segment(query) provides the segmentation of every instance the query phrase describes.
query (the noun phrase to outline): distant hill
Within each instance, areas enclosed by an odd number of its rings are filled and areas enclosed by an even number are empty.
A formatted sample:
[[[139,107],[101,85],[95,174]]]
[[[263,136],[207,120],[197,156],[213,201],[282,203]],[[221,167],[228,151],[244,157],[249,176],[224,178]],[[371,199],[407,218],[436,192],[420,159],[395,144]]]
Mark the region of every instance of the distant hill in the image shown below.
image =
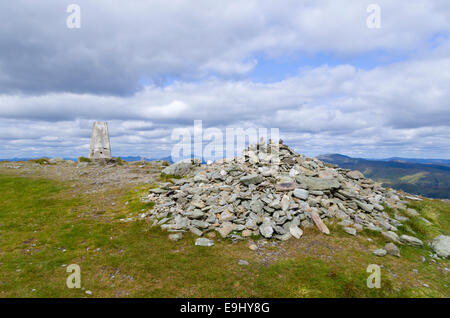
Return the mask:
[[[395,157],[391,157],[393,158],[380,159],[374,161],[392,161],[405,162],[427,164],[434,164],[444,166],[450,166],[450,160],[444,159],[425,159],[409,158]]]
[[[446,199],[450,198],[450,167],[449,160],[440,159],[416,159],[394,158],[378,160],[371,160],[359,158],[354,158],[339,154],[327,154],[318,156],[320,160],[331,163],[343,168],[361,171],[365,176],[380,182],[387,186],[407,192],[433,198],[442,198]],[[428,162],[431,160],[436,160],[439,164]],[[420,163],[415,161],[421,161]]]
[[[45,158],[49,159],[51,157],[47,157],[43,156],[45,157],[34,157],[18,158],[14,158],[0,159],[0,162],[5,161],[15,162],[24,161],[40,159]],[[79,159],[75,158],[69,158],[65,157],[62,159],[67,160],[76,161]]]
[[[28,157],[30,158],[16,158],[0,159],[0,163],[2,161],[9,161],[11,162],[26,161],[35,159],[48,158],[50,157],[32,157],[34,158]],[[125,156],[120,158],[123,160],[129,162],[134,161],[138,161],[142,159],[142,157],[138,156]],[[170,156],[169,157],[159,158],[160,159],[152,158],[144,158],[144,160],[149,162],[152,161],[157,161],[162,160],[170,162],[168,163],[173,163]],[[76,158],[66,158],[65,156],[64,160],[78,161],[78,159]]]
[[[139,161],[143,159],[148,162],[155,161],[166,161],[170,163],[171,164],[173,163],[171,157],[157,158],[145,158],[138,156],[121,156],[120,158],[125,161],[130,162],[135,161]]]

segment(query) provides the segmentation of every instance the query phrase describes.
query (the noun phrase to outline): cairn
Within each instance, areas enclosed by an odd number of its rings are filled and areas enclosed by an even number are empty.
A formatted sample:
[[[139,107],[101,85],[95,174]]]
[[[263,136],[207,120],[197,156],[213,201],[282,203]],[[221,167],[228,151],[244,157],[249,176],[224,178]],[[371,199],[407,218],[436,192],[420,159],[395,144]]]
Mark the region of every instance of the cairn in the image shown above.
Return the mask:
[[[355,235],[364,229],[377,231],[394,243],[422,246],[422,242],[416,238],[406,235],[399,236],[395,233],[406,217],[398,215],[391,217],[385,210],[385,206],[398,210],[407,208],[397,191],[385,188],[379,183],[365,177],[361,172],[345,169],[296,153],[281,141],[276,144],[270,141],[267,145],[263,141],[244,150],[242,157],[221,160],[201,166],[199,161],[188,159],[169,166],[162,172],[169,175],[173,174],[184,177],[166,182],[151,190],[142,200],[156,202],[155,208],[142,216],[150,219],[156,225],[170,232],[169,238],[175,240],[181,239],[183,232],[189,231],[200,237],[195,244],[209,246],[214,245],[212,241],[204,237],[209,232],[218,232],[221,237],[239,240],[256,235],[269,239],[273,238],[283,241],[293,238],[300,239],[305,228],[316,227],[320,232],[329,235],[330,231],[327,226],[327,222],[337,222],[350,235]]]

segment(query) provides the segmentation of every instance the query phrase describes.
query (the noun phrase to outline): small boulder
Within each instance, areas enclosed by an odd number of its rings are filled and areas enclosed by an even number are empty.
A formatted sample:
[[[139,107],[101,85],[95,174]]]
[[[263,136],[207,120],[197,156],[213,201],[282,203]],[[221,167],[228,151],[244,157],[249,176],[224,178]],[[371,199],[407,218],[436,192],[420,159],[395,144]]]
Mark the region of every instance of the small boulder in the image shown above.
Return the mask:
[[[382,257],[386,255],[387,253],[387,251],[383,249],[378,249],[371,252],[374,254],[374,255]]]
[[[344,227],[343,230],[347,233],[351,235],[356,236],[356,229],[351,227]]]
[[[184,176],[188,174],[193,167],[196,162],[195,160],[189,159],[185,159],[171,165],[162,170],[162,173],[168,175],[180,176]]]
[[[303,231],[297,226],[295,226],[291,225],[289,228],[289,233],[294,237],[298,239],[303,235]]]
[[[259,248],[258,247],[256,244],[250,244],[249,247],[250,250],[255,251]]]
[[[364,177],[364,176],[361,172],[357,170],[354,170],[349,172],[348,171],[347,175],[349,178],[357,180],[359,179],[363,179]]]
[[[393,242],[399,243],[400,241],[399,237],[398,236],[395,232],[389,231],[384,231],[380,233],[387,239]]]
[[[443,258],[448,258],[450,254],[450,236],[443,235],[439,235],[432,240],[430,244],[431,247],[437,255]]]
[[[283,211],[287,211],[289,209],[290,203],[290,197],[288,195],[284,195],[280,203],[281,205],[282,212]]]
[[[181,240],[183,235],[181,234],[183,233],[174,233],[176,234],[171,234],[168,236],[169,240],[176,241],[177,241]]]
[[[400,257],[400,251],[396,245],[392,243],[387,243],[384,247],[388,254],[398,257]]]
[[[205,238],[199,238],[195,241],[195,245],[198,246],[204,246],[209,247],[214,245],[214,242],[212,240]]]
[[[249,265],[249,262],[245,260],[240,259],[238,262],[239,265],[241,265],[245,266]]]
[[[309,192],[307,190],[301,189],[295,189],[293,192],[293,196],[302,200],[307,200],[309,195]]]
[[[273,229],[269,221],[266,219],[260,226],[259,228],[261,235],[265,237],[266,238],[271,238],[273,233]]]
[[[233,223],[229,222],[224,222],[218,230],[218,231],[223,238],[225,238],[234,230],[235,226]]]
[[[330,232],[327,226],[325,225],[316,211],[312,211],[311,214],[311,216],[315,224],[320,231],[325,234],[328,235],[330,234]]]
[[[421,247],[423,246],[423,242],[419,239],[408,235],[401,235],[400,237],[400,241],[405,244],[413,246]]]

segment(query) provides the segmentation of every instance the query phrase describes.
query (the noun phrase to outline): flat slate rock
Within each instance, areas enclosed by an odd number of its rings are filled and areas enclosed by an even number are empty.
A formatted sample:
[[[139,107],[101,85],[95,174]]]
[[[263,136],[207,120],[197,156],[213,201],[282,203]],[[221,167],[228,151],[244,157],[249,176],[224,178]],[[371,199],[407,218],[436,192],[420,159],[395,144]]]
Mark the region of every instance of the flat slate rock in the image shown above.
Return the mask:
[[[311,216],[317,228],[323,233],[327,235],[331,234],[328,228],[323,222],[320,217],[317,213],[316,211],[312,211],[311,214]]]

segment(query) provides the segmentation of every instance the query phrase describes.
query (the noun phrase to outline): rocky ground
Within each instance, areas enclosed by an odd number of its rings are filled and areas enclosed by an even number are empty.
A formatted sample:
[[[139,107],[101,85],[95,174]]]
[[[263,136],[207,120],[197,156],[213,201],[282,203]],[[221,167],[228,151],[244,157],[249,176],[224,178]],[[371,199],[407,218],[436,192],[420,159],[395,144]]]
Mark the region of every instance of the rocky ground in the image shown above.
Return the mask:
[[[315,226],[322,234],[331,235],[325,222],[338,222],[345,232],[353,236],[365,229],[379,233],[392,242],[372,252],[378,256],[392,255],[400,256],[397,244],[403,244],[420,247],[424,244],[411,229],[409,234],[396,235],[398,228],[411,218],[420,218],[425,222],[429,222],[413,209],[407,208],[407,200],[422,200],[417,197],[400,193],[392,189],[383,188],[380,184],[364,177],[361,172],[344,169],[323,162],[315,158],[308,158],[295,152],[284,144],[265,143],[261,142],[246,149],[241,157],[200,165],[194,160],[185,160],[164,169],[162,173],[179,178],[161,184],[142,199],[157,203],[156,207],[146,215],[157,225],[171,232],[170,239],[179,240],[184,232],[189,231],[200,237],[196,242],[197,245],[211,246],[215,243],[211,239],[217,231],[222,238],[229,238],[239,240],[259,235],[267,239],[274,238],[281,241],[285,241],[291,238],[300,239],[303,234],[303,229]],[[437,253],[433,257],[448,257],[449,253],[448,236],[438,236],[432,245]],[[386,210],[392,211],[391,216]],[[399,212],[404,211],[407,216]]]
[[[150,184],[155,182],[158,178],[163,167],[161,161],[150,162],[140,161],[119,164],[115,162],[108,164],[97,162],[76,162],[68,160],[56,159],[48,160],[33,160],[22,162],[0,162],[0,173],[5,173],[16,172],[23,176],[41,177],[61,181],[66,181],[71,182],[73,187],[80,187],[91,193],[104,191],[112,188],[130,185],[145,184]]]
[[[261,142],[245,150],[242,157],[200,165],[197,160],[185,160],[167,167],[165,162],[158,161],[152,162],[139,161],[135,162],[75,162],[61,159],[33,160],[22,162],[0,162],[0,173],[19,172],[21,176],[39,177],[70,182],[75,191],[90,194],[138,185],[152,185],[148,195],[142,197],[141,202],[154,202],[156,207],[137,216],[123,219],[127,222],[148,217],[153,226],[159,226],[170,233],[168,238],[175,241],[182,239],[183,233],[190,232],[198,236],[196,245],[213,246],[216,233],[223,238],[229,238],[233,241],[248,239],[250,249],[261,252],[268,245],[264,240],[254,241],[258,237],[282,241],[301,238],[305,229],[314,228],[327,235],[331,234],[327,224],[338,224],[347,235],[355,236],[363,230],[378,232],[391,243],[373,250],[373,254],[381,257],[387,255],[400,256],[398,245],[404,244],[419,247],[424,244],[415,234],[413,230],[399,236],[396,232],[403,222],[416,218],[431,224],[416,211],[406,206],[408,200],[419,201],[423,199],[396,190],[383,188],[380,184],[364,177],[361,172],[342,169],[314,158],[308,158],[295,152],[284,144],[265,143]],[[449,257],[450,236],[440,235],[428,244],[437,252],[431,256],[438,259]],[[269,257],[284,254],[280,246],[279,251],[269,252]],[[116,198],[109,197],[107,201],[115,205]],[[161,182],[161,171],[164,180],[169,182]],[[276,241],[269,244],[277,245]]]

